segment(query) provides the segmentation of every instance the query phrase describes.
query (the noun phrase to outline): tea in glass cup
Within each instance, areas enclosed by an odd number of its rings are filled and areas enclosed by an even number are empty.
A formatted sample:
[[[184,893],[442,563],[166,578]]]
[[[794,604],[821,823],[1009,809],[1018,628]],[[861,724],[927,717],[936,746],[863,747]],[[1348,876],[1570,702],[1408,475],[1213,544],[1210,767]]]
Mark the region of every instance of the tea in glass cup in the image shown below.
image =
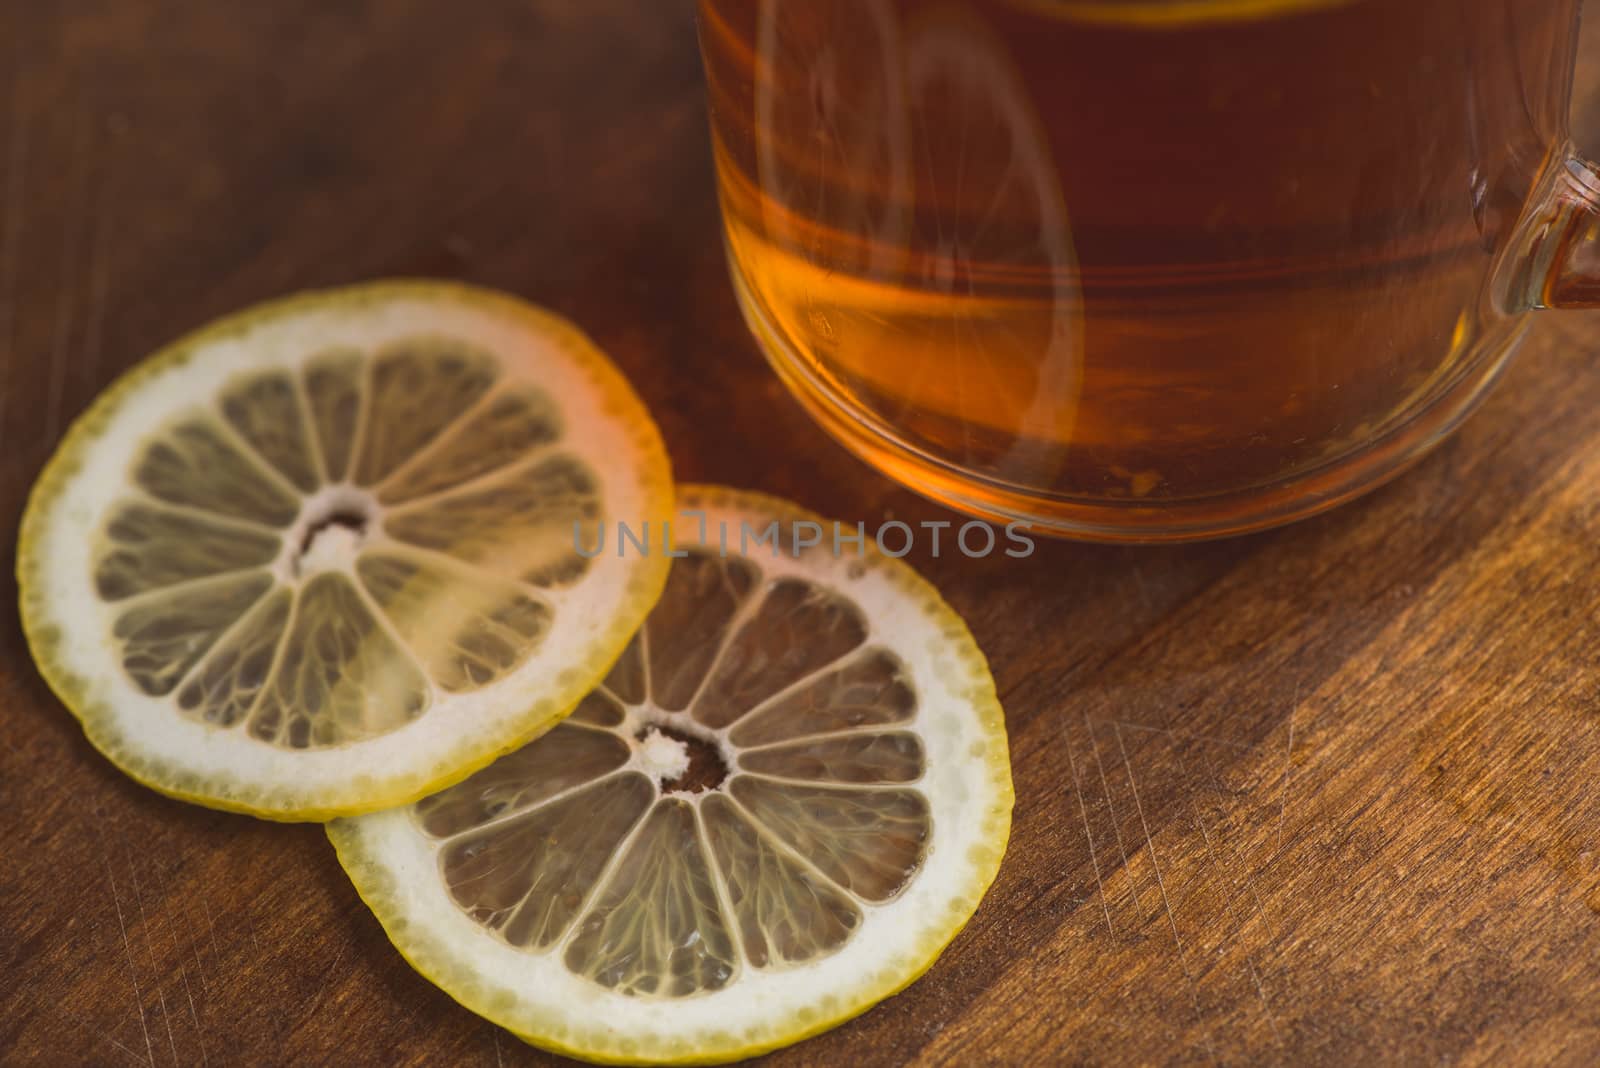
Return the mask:
[[[752,329],[781,377],[829,430],[871,463],[928,495],[978,515],[1093,540],[1163,540],[1234,533],[1295,519],[1353,496],[1399,471],[1463,418],[1509,356],[1535,300],[1497,285],[1510,259],[1528,260],[1525,204],[1569,154],[1565,125],[1579,0],[700,0],[700,30],[726,244],[736,289]]]

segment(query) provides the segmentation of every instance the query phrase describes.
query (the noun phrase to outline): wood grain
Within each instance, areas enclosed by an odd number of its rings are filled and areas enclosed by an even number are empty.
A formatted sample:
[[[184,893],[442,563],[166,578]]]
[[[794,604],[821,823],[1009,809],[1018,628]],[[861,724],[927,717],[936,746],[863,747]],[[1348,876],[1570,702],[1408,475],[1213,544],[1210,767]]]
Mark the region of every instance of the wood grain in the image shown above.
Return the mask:
[[[969,621],[991,659],[1012,730],[1018,801],[1011,855],[978,917],[922,982],[853,1023],[770,1058],[782,1065],[1031,1063],[1595,1063],[1600,1060],[1600,382],[1600,318],[1545,314],[1503,386],[1462,432],[1409,475],[1359,503],[1295,528],[1231,542],[1161,550],[1046,544],[1029,560],[915,559]],[[760,488],[852,520],[941,518],[942,513],[866,471],[815,429],[768,374],[737,317],[721,257],[692,19],[686,2],[525,0],[209,3],[202,0],[0,0],[0,554],[9,559],[25,492],[64,426],[114,375],[163,342],[218,313],[295,289],[394,274],[448,275],[512,290],[569,314],[612,353],[658,415],[681,477]],[[129,783],[95,753],[37,678],[10,609],[0,626],[0,1060],[14,1064],[548,1064],[553,1060],[464,1011],[404,966],[348,885],[318,827],[269,826],[168,801]],[[1593,118],[1596,78],[1586,76],[1579,108]]]

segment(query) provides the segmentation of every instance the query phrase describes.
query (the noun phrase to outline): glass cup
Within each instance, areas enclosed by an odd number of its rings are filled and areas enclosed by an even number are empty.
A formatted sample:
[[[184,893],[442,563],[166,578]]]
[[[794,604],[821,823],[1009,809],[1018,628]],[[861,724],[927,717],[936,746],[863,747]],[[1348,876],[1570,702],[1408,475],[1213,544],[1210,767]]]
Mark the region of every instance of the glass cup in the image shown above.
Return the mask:
[[[736,290],[750,327],[783,380],[826,429],[870,463],[927,496],[982,517],[1092,541],[1163,541],[1235,534],[1301,518],[1347,500],[1396,474],[1454,428],[1483,396],[1517,345],[1531,309],[1600,301],[1595,235],[1600,175],[1572,151],[1565,121],[1576,48],[1578,0],[699,0],[700,31],[727,251]]]

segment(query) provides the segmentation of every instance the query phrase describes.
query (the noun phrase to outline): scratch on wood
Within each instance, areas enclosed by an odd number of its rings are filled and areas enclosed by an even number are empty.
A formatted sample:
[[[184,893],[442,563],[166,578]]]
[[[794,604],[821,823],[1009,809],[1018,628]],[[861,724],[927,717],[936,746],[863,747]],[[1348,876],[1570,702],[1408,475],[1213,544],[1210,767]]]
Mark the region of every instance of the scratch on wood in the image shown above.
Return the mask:
[[[259,959],[262,954],[261,946],[257,938],[255,925],[253,915],[247,912],[244,917],[248,927],[252,947]]]
[[[1114,736],[1127,773],[1138,816],[1145,839],[1145,845],[1154,869],[1161,900],[1182,962],[1183,949],[1168,896],[1165,891],[1164,882],[1159,863],[1153,847],[1153,840],[1142,807],[1142,803],[1130,759],[1127,752],[1120,726],[1113,723]]]
[[[108,879],[114,900],[114,904],[134,992],[136,1008],[147,1050],[147,1063],[154,1066],[153,1048],[143,1008],[142,995],[137,978],[137,969],[132,954],[130,941],[127,934],[125,921],[120,905],[120,898],[116,890],[114,878],[108,856],[102,850],[102,859],[105,864]]]
[[[220,954],[217,944],[214,925],[207,900],[203,894],[200,899],[208,930],[209,938],[216,968],[220,974],[222,970],[222,966]]]
[[[1254,963],[1254,954],[1244,950],[1244,962],[1252,981],[1265,1017],[1276,1041],[1281,1045],[1283,1040],[1276,1015],[1266,995],[1265,990]],[[1223,875],[1226,882],[1235,883],[1227,874],[1229,868],[1219,860],[1214,850],[1211,838],[1197,808],[1191,799],[1189,805],[1192,817],[1199,828],[1206,847],[1207,856],[1213,868]],[[1230,893],[1230,903],[1226,908],[1232,910],[1232,901],[1238,900]],[[1180,774],[1187,776],[1187,772],[1182,769],[1180,757]],[[1256,896],[1252,885],[1250,889],[1251,897]],[[1255,904],[1259,913],[1259,897]],[[1236,865],[1239,858],[1234,854]]]
[[[1229,849],[1235,860],[1237,869],[1243,873],[1243,884],[1252,901],[1257,917],[1265,927],[1268,935],[1275,943],[1280,940],[1277,927],[1266,908],[1258,889],[1250,867],[1236,848],[1230,845]],[[1221,785],[1214,766],[1202,750],[1199,755],[1213,792],[1226,803],[1227,796]]]
[[[497,1068],[503,1068],[503,1061],[499,1039],[498,1037],[499,1029],[497,1025],[491,1024],[491,1033],[493,1040]]]
[[[1274,857],[1282,853],[1287,794],[1292,767],[1295,721],[1299,703],[1300,683],[1297,678],[1294,684],[1288,720],[1288,735],[1285,756],[1285,765],[1280,787],[1280,800],[1278,817],[1277,834]]]
[[[1278,937],[1276,928],[1265,909],[1249,867],[1237,850],[1230,846],[1239,870],[1243,872],[1243,883],[1253,902],[1258,916],[1267,927],[1269,936],[1276,941]],[[1201,751],[1199,755],[1212,789],[1219,799],[1226,803],[1227,796],[1209,758]]]
[[[171,1022],[169,1010],[165,1004],[164,993],[158,985],[156,990],[166,1024],[175,1067],[182,1065],[176,1048],[175,1037]]]
[[[173,926],[170,920],[170,882],[166,882],[158,892],[158,898],[162,923],[170,942],[180,978],[189,1006],[197,1042],[199,1046],[202,1066],[208,1064],[208,1057],[203,1038],[203,1030],[187,976],[186,966],[182,961],[182,953],[177,941]]]
[[[160,968],[156,958],[153,938],[150,933],[151,927],[143,902],[142,892],[139,885],[135,855],[129,847],[125,836],[121,836],[120,842],[130,873],[130,879],[140,917],[141,928],[144,933],[147,952],[150,959],[153,974],[157,976],[157,983],[155,989],[167,1031],[175,1065],[180,1063],[176,1048],[175,1038],[170,1013],[165,1003],[164,994],[160,984]]]
[[[102,1039],[137,1065],[150,1066],[150,1061],[138,1054],[135,1050],[124,1044],[111,1033],[107,1032],[103,1022],[98,1018],[91,1020],[78,1013],[69,1011],[64,1005],[59,1002],[53,1006],[54,1015],[79,1032],[97,1040]],[[98,1065],[102,1062],[98,1059],[86,1063]],[[98,929],[98,922],[93,926]]]
[[[131,1059],[136,1063],[141,1064],[147,1064],[152,1063],[139,1057],[136,1052],[121,1043],[116,1039],[107,1035],[107,1040],[112,1046],[126,1054]]]
[[[1084,797],[1072,751],[1072,745],[1064,728],[1062,735],[1075,791],[1100,899],[1108,930],[1108,935],[1114,936],[1114,930],[1107,902],[1104,884],[1100,869]]]
[[[1143,913],[1142,899],[1129,862],[1129,856],[1124,843],[1109,784],[1094,735],[1092,723],[1085,711],[1083,718],[1091,743],[1091,752],[1094,757],[1103,789],[1115,836],[1122,859],[1123,871],[1127,874],[1130,890],[1134,898],[1136,910]]]
[[[312,1015],[323,997],[332,979],[346,947],[340,946],[332,962],[324,972],[324,976],[315,993],[303,1013],[307,1016]]]
[[[198,1015],[193,998],[185,977],[184,981],[186,996],[188,997],[192,1020],[194,1024],[197,1043],[200,1050],[202,1067],[209,1063],[203,1036],[204,1029],[198,1018]]]
[[[1202,1039],[1211,1062],[1217,1063],[1218,1059],[1206,1021],[1200,1007],[1195,980],[1187,964],[1183,947],[1158,860],[1129,757],[1125,745],[1121,728],[1113,723],[1114,735],[1126,769],[1149,856],[1154,870],[1161,899],[1175,944],[1178,962],[1187,982],[1196,1017],[1202,1031]]]
[[[92,821],[100,847],[101,854],[113,900],[134,994],[136,1008],[147,1051],[146,1063],[153,1067],[155,1063],[152,1044],[143,1008],[142,996],[137,977],[137,970],[126,929],[126,925],[105,839],[101,812],[97,800],[92,806]]]
[[[197,1010],[186,975],[186,969],[180,963],[179,972],[189,1006],[197,1042],[200,1050],[202,1066],[208,1064],[208,1057],[203,1038],[203,1028],[199,1020]],[[176,952],[176,943],[174,939],[174,948]]]
[[[1232,866],[1220,861],[1211,841],[1211,832],[1206,830],[1205,819],[1191,797],[1189,803],[1189,815],[1200,832],[1200,838],[1205,841],[1206,857],[1226,882],[1238,887],[1238,879],[1231,875],[1233,870],[1243,874],[1243,883],[1254,904],[1254,911],[1269,934],[1277,941],[1277,933],[1267,917],[1267,912],[1256,889],[1256,883],[1245,860],[1232,845],[1219,835],[1217,840],[1227,845],[1227,850],[1232,858]],[[1178,764],[1178,773],[1185,781],[1189,780],[1189,767],[1178,744],[1179,736],[1205,743],[1216,743],[1249,751],[1250,747],[1201,735],[1175,731],[1169,727],[1163,733]],[[1261,1004],[1262,1014],[1267,1016],[1267,1026],[1282,1047],[1283,1033],[1278,1028],[1278,1017],[1267,997],[1254,963],[1253,954],[1245,952],[1245,964]],[[1200,747],[1197,751],[1213,791],[1225,804],[1227,799],[1210,758],[1205,755],[1205,748]]]
[[[1224,866],[1217,862],[1211,837],[1203,819],[1199,814],[1199,810],[1191,798],[1187,802],[1191,818],[1200,832],[1207,856],[1219,871],[1225,871]],[[1180,775],[1188,776],[1180,757],[1179,762]]]
[[[1245,962],[1267,1019],[1269,1027],[1281,1048],[1284,1042],[1284,1036],[1280,1028],[1277,1016],[1271,1007],[1271,1001],[1266,992],[1264,983],[1252,959],[1248,955]]]
[[[192,897],[202,895],[186,895],[178,906],[181,911],[190,947],[190,952],[196,966],[196,974],[202,989],[202,997],[209,1000],[210,992],[203,958],[199,951],[200,942],[196,937],[196,925],[192,915],[190,904]]]
[[[1181,730],[1167,726],[1158,726],[1117,719],[1107,720],[1125,729],[1148,732],[1166,736],[1169,740],[1178,738],[1216,745],[1244,752],[1252,751],[1254,747],[1248,744],[1211,736]]]
[[[1266,922],[1265,913],[1248,867],[1235,849],[1228,844],[1228,851],[1232,859],[1232,865],[1224,864],[1218,857],[1209,831],[1198,807],[1191,798],[1188,803],[1192,819],[1198,828],[1206,847],[1207,858],[1213,868],[1235,889],[1239,882],[1229,872],[1242,872],[1244,885],[1253,901],[1256,914],[1270,932],[1271,928]],[[1270,1029],[1281,1046],[1283,1039],[1276,1015],[1266,996],[1263,985],[1255,967],[1252,953],[1246,951],[1244,955],[1246,966],[1252,980]],[[1224,798],[1210,761],[1201,749],[1198,754],[1214,790],[1220,798]],[[1169,734],[1169,742],[1181,776],[1188,781],[1189,775],[1181,749]],[[1229,893],[1230,904],[1236,897]],[[1220,834],[1217,841],[1226,842]]]

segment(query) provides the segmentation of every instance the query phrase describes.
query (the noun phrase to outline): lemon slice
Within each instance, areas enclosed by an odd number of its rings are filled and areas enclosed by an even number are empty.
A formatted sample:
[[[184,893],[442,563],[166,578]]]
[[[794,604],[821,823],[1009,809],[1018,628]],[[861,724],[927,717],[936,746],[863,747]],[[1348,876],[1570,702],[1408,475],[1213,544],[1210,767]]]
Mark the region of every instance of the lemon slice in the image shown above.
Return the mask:
[[[1083,302],[1071,224],[1045,127],[1006,45],[981,18],[958,6],[930,10],[908,35],[906,77],[917,133],[917,185],[925,219],[912,238],[926,254],[925,292],[936,300],[940,311],[919,321],[907,317],[902,328],[921,334],[901,340],[900,347],[938,356],[914,360],[897,390],[907,400],[896,422],[915,424],[923,414],[942,434],[927,446],[959,463],[1013,481],[1046,480],[1062,467],[1074,425],[1083,375]],[[1028,279],[1029,300],[1009,303],[993,299],[997,278]],[[954,416],[955,423],[941,426],[936,413]],[[973,276],[988,276],[988,297]]]
[[[893,277],[904,264],[911,211],[909,196],[912,160],[900,56],[899,19],[888,0],[859,0],[843,5],[792,4],[781,0],[762,0],[757,11],[754,136],[763,225],[788,253],[799,252],[831,271],[876,278]]]
[[[963,622],[912,569],[873,550],[833,554],[831,528],[794,506],[754,494],[693,486],[679,489],[678,550],[663,598],[607,678],[561,726],[454,787],[406,808],[331,823],[327,830],[358,890],[408,961],[463,1004],[541,1047],[599,1062],[725,1062],[792,1042],[856,1015],[919,976],[968,920],[994,877],[1006,844],[1013,798],[1003,718],[986,665]],[[777,546],[750,541],[777,523]]]
[[[583,556],[573,524],[661,519],[670,513],[672,488],[664,449],[650,417],[615,368],[570,324],[509,297],[453,284],[392,282],[292,297],[217,322],[156,355],[115,384],[73,427],[35,486],[23,523],[18,558],[23,622],[39,668],[99,749],[136,780],[186,800],[278,819],[319,819],[405,803],[456,780],[547,728],[601,678],[660,593],[668,562],[655,556]]]

